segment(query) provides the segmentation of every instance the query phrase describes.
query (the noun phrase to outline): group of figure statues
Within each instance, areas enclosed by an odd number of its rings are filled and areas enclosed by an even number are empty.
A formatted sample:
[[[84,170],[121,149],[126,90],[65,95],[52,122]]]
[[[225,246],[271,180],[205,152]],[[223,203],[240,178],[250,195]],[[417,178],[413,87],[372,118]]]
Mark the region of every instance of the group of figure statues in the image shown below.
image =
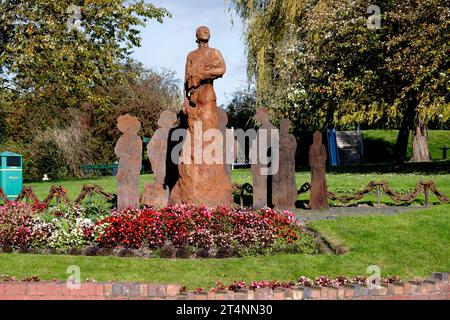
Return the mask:
[[[223,76],[226,70],[224,59],[219,51],[209,47],[210,30],[206,27],[199,27],[196,33],[198,49],[190,53],[187,58],[184,88],[184,101],[183,108],[179,115],[180,121],[177,128],[182,128],[191,139],[184,140],[178,159],[174,161],[171,149],[171,134],[176,128],[177,114],[168,110],[162,112],[158,124],[159,128],[154,134],[147,147],[147,152],[154,175],[154,182],[145,184],[143,194],[139,198],[139,180],[142,158],[142,142],[138,135],[140,124],[137,118],[127,115],[119,117],[117,125],[122,134],[116,145],[115,152],[120,161],[117,175],[118,191],[118,210],[130,207],[139,207],[139,204],[163,207],[170,203],[202,204],[210,206],[233,204],[230,164],[223,160],[210,163],[196,160],[199,144],[202,152],[218,142],[216,137],[202,134],[212,128],[221,133],[221,137],[226,141],[228,118],[226,112],[217,106],[213,84],[214,80]],[[277,147],[277,170],[270,174],[271,163],[251,163],[253,179],[253,206],[257,208],[272,206],[278,209],[295,209],[297,194],[295,174],[295,157],[297,145],[296,138],[288,132],[291,124],[288,119],[281,119]],[[321,133],[317,131],[314,135],[314,142],[309,152],[312,175],[310,207],[314,209],[328,208],[326,181],[325,177],[326,151],[321,141]],[[278,130],[270,121],[268,110],[260,107],[254,117],[260,126],[257,132],[257,140],[269,138],[263,134],[264,130]],[[233,141],[223,143],[223,154],[227,154],[227,147],[236,150],[237,146],[233,136]],[[268,153],[273,157],[276,152],[270,149],[271,141],[268,141]],[[212,151],[212,157],[218,151]],[[200,134],[194,130],[202,130]]]

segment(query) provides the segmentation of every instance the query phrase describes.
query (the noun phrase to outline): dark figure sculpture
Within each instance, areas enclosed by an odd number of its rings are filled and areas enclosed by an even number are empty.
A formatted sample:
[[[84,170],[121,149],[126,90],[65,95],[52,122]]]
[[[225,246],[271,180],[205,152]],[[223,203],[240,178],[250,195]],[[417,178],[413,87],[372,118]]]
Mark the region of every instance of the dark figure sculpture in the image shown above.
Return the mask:
[[[144,192],[141,198],[141,203],[144,205],[158,207],[163,207],[167,205],[169,194],[169,186],[165,185],[166,177],[166,162],[168,147],[169,134],[174,125],[177,120],[176,114],[172,111],[166,110],[161,113],[158,123],[159,128],[152,137],[147,147],[147,152],[151,165],[154,176],[154,182],[150,184],[145,183]]]
[[[234,138],[233,130],[226,127],[228,122],[228,116],[225,110],[221,108],[217,108],[218,112],[218,127],[223,137],[223,159],[225,166],[225,171],[228,178],[231,184],[231,168],[232,164],[237,158],[238,146],[237,142]],[[227,159],[227,154],[231,155],[230,159]]]
[[[262,208],[272,204],[272,176],[263,173],[263,171],[269,167],[269,164],[261,164],[258,158],[258,162],[251,165],[251,169],[253,177],[253,207],[258,208]],[[257,139],[258,143],[263,139],[268,139],[267,145],[270,149],[270,135],[261,135],[261,129],[265,129],[268,132],[273,129],[276,129],[276,127],[270,123],[269,114],[267,108],[261,108],[257,110],[254,118],[260,125],[257,134]]]
[[[273,176],[272,185],[273,185],[272,192],[272,201],[276,209],[295,209],[295,205],[297,197],[297,191],[295,173],[295,157],[297,145],[296,139],[294,135],[288,133],[291,123],[288,119],[281,119],[280,124],[279,153],[279,170],[277,174]]]
[[[213,138],[204,139],[203,135],[207,129],[218,129],[218,116],[215,92],[213,86],[213,81],[223,76],[226,70],[224,59],[219,51],[209,47],[210,32],[207,27],[202,26],[197,29],[196,34],[198,49],[190,53],[187,58],[184,88],[184,98],[183,113],[187,115],[187,136],[191,137],[193,141],[186,140],[178,168],[179,174],[179,179],[171,191],[169,199],[171,203],[182,203],[212,205],[228,205],[232,203],[232,187],[226,173],[223,161],[205,164],[203,152],[209,145],[216,144],[216,151],[224,147]],[[196,158],[196,151],[198,157],[198,151],[194,147],[196,143],[202,154],[201,154],[200,164]],[[203,132],[193,132],[195,127]],[[190,155],[186,158],[185,152]],[[203,138],[198,138],[199,134]],[[186,152],[188,148],[191,152]]]
[[[317,130],[313,135],[313,143],[310,147],[309,152],[309,163],[311,167],[311,182],[310,195],[309,206],[312,210],[327,209],[329,208],[327,196],[327,187],[325,170],[326,166],[327,155],[325,146],[322,143],[322,134]]]
[[[147,152],[149,159],[151,163],[151,167],[154,174],[154,179],[156,183],[163,185],[165,181],[166,171],[166,167],[167,145],[170,130],[174,127],[177,117],[175,113],[171,111],[167,110],[161,113],[158,121],[158,125],[160,128],[156,130],[149,143],[147,147]]]
[[[117,127],[123,134],[119,139],[115,147],[115,153],[119,160],[119,165],[116,177],[117,181],[117,186],[118,198],[117,203],[119,211],[120,210],[130,207],[139,208],[139,193],[140,175],[142,156],[142,141],[138,135],[141,125],[138,118],[128,115],[118,117],[117,122]]]

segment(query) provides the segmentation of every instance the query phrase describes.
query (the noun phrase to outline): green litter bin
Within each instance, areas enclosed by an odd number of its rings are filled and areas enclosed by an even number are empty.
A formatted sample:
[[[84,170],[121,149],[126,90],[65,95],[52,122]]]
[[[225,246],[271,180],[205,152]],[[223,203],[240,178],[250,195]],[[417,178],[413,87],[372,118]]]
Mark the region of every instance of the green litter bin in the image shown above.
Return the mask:
[[[17,198],[22,189],[23,178],[22,169],[22,155],[7,151],[0,153],[0,186],[3,190],[9,200],[13,200]]]

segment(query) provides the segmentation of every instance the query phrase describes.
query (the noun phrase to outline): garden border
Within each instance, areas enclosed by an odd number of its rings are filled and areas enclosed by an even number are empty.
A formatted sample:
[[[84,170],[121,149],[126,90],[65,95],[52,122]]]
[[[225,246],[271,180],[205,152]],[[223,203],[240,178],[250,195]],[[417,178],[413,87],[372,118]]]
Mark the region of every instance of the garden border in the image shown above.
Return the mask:
[[[379,289],[372,289],[364,285],[348,285],[323,287],[317,286],[273,289],[269,288],[260,288],[253,290],[194,292],[182,292],[181,286],[177,284],[157,284],[118,282],[98,283],[94,282],[82,283],[78,289],[69,289],[66,282],[0,282],[0,300],[450,300],[450,292],[449,273],[432,272],[428,279],[384,284]]]

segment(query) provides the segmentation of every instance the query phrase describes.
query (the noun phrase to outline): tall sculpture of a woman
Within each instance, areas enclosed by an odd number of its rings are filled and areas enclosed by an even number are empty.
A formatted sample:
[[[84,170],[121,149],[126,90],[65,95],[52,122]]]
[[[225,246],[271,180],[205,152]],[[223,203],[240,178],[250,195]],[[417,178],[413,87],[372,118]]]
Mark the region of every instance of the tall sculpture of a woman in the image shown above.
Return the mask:
[[[196,34],[198,48],[187,55],[186,70],[184,86],[184,99],[183,112],[187,117],[187,134],[191,139],[186,140],[182,153],[190,148],[189,156],[182,155],[178,166],[179,174],[179,179],[171,191],[169,201],[173,203],[182,203],[212,205],[227,205],[232,203],[232,186],[226,174],[225,165],[221,156],[219,163],[205,163],[203,152],[213,144],[217,144],[216,151],[222,153],[223,145],[214,138],[203,139],[203,133],[209,129],[218,129],[218,116],[215,92],[213,86],[213,81],[223,76],[226,70],[226,66],[220,51],[209,47],[210,32],[207,27],[202,26],[197,29]],[[202,159],[195,158],[201,150]],[[194,128],[202,131],[194,133]]]

